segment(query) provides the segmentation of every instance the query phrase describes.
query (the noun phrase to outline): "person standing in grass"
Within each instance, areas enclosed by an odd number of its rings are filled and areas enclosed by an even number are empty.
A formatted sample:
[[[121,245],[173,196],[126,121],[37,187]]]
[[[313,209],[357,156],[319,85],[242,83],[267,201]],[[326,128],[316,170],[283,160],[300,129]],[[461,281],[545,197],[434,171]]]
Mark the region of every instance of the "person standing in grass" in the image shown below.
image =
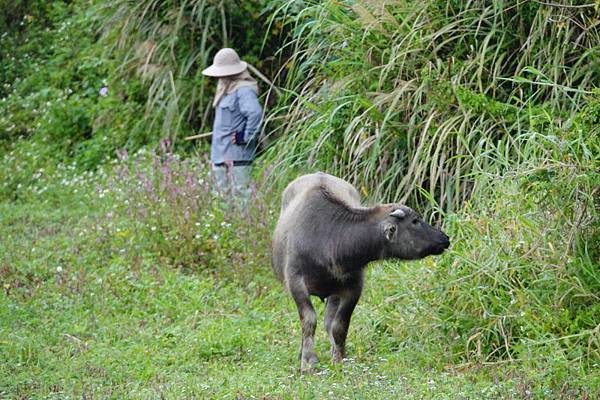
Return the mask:
[[[258,99],[258,86],[256,81],[247,70],[247,63],[241,60],[237,53],[232,48],[223,48],[216,53],[212,65],[202,71],[202,75],[218,78],[216,93],[213,103],[215,110],[215,116],[212,133],[211,152],[211,166],[218,191],[223,194],[230,194],[245,202],[249,196],[249,188],[251,177],[251,166],[254,159],[258,142],[257,138],[262,118],[262,108]]]

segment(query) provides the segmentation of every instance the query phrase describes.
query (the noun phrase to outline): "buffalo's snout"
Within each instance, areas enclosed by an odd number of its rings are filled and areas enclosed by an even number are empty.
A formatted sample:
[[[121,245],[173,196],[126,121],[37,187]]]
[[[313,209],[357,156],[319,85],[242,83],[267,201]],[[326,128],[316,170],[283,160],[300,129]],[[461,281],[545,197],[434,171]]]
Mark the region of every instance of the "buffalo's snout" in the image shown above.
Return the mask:
[[[444,250],[448,248],[450,244],[450,240],[448,236],[443,232],[440,231],[442,237],[440,242],[441,248],[442,246]]]
[[[436,255],[438,255],[444,252],[450,245],[450,240],[448,236],[443,232],[441,230],[437,230],[437,234],[435,238],[432,242],[431,250],[431,254]]]

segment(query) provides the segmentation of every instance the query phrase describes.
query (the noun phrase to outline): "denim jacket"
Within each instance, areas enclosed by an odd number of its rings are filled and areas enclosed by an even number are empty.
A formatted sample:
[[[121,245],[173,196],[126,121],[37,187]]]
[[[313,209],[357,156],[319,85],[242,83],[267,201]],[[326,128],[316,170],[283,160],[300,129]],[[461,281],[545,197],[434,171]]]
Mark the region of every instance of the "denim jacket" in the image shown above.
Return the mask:
[[[262,109],[256,93],[250,87],[242,87],[223,97],[217,105],[213,127],[211,149],[211,163],[218,164],[228,161],[250,161],[254,160],[257,144],[257,139],[262,117]],[[237,130],[239,138],[243,137],[243,143],[233,144],[231,140]]]

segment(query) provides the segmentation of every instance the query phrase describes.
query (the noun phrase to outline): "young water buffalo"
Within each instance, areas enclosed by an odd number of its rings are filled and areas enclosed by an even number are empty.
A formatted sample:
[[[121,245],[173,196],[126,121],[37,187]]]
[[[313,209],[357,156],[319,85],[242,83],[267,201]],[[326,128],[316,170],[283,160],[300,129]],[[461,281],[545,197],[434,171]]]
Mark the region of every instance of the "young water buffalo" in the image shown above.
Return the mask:
[[[334,362],[340,362],[345,356],[345,342],[352,313],[361,295],[363,284],[363,270],[370,261],[392,258],[408,260],[424,258],[429,255],[441,254],[449,245],[449,238],[441,231],[429,225],[411,208],[397,204],[385,204],[368,207],[361,206],[360,197],[355,188],[346,181],[324,173],[317,173],[299,177],[287,186],[283,194],[281,212],[273,237],[273,269],[289,290],[298,308],[302,330],[301,359],[301,371],[309,371],[318,360],[313,350],[317,316],[310,299],[311,294],[327,300],[325,314],[325,327],[331,343],[331,350]]]

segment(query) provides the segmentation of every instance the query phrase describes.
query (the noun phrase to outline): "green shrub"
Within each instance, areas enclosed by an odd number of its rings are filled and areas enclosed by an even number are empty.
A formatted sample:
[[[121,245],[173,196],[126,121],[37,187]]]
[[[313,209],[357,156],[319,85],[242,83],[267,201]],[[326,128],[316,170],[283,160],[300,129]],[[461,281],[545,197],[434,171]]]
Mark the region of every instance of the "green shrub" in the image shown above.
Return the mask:
[[[6,95],[0,101],[0,151],[2,155],[0,173],[3,183],[0,193],[1,198],[18,198],[25,194],[21,189],[35,184],[37,172],[42,169],[47,172],[73,160],[81,170],[92,170],[115,155],[115,149],[125,147],[134,150],[158,140],[161,134],[142,126],[146,91],[140,80],[132,78],[125,82],[113,80],[116,63],[103,55],[104,50],[95,40],[96,25],[88,14],[86,4],[79,2],[69,3],[55,2],[44,7],[43,17],[28,19],[28,26],[22,27],[24,39],[11,41],[4,35],[0,41],[0,48],[19,59],[21,64],[9,63],[16,70],[5,73],[2,83]]]

